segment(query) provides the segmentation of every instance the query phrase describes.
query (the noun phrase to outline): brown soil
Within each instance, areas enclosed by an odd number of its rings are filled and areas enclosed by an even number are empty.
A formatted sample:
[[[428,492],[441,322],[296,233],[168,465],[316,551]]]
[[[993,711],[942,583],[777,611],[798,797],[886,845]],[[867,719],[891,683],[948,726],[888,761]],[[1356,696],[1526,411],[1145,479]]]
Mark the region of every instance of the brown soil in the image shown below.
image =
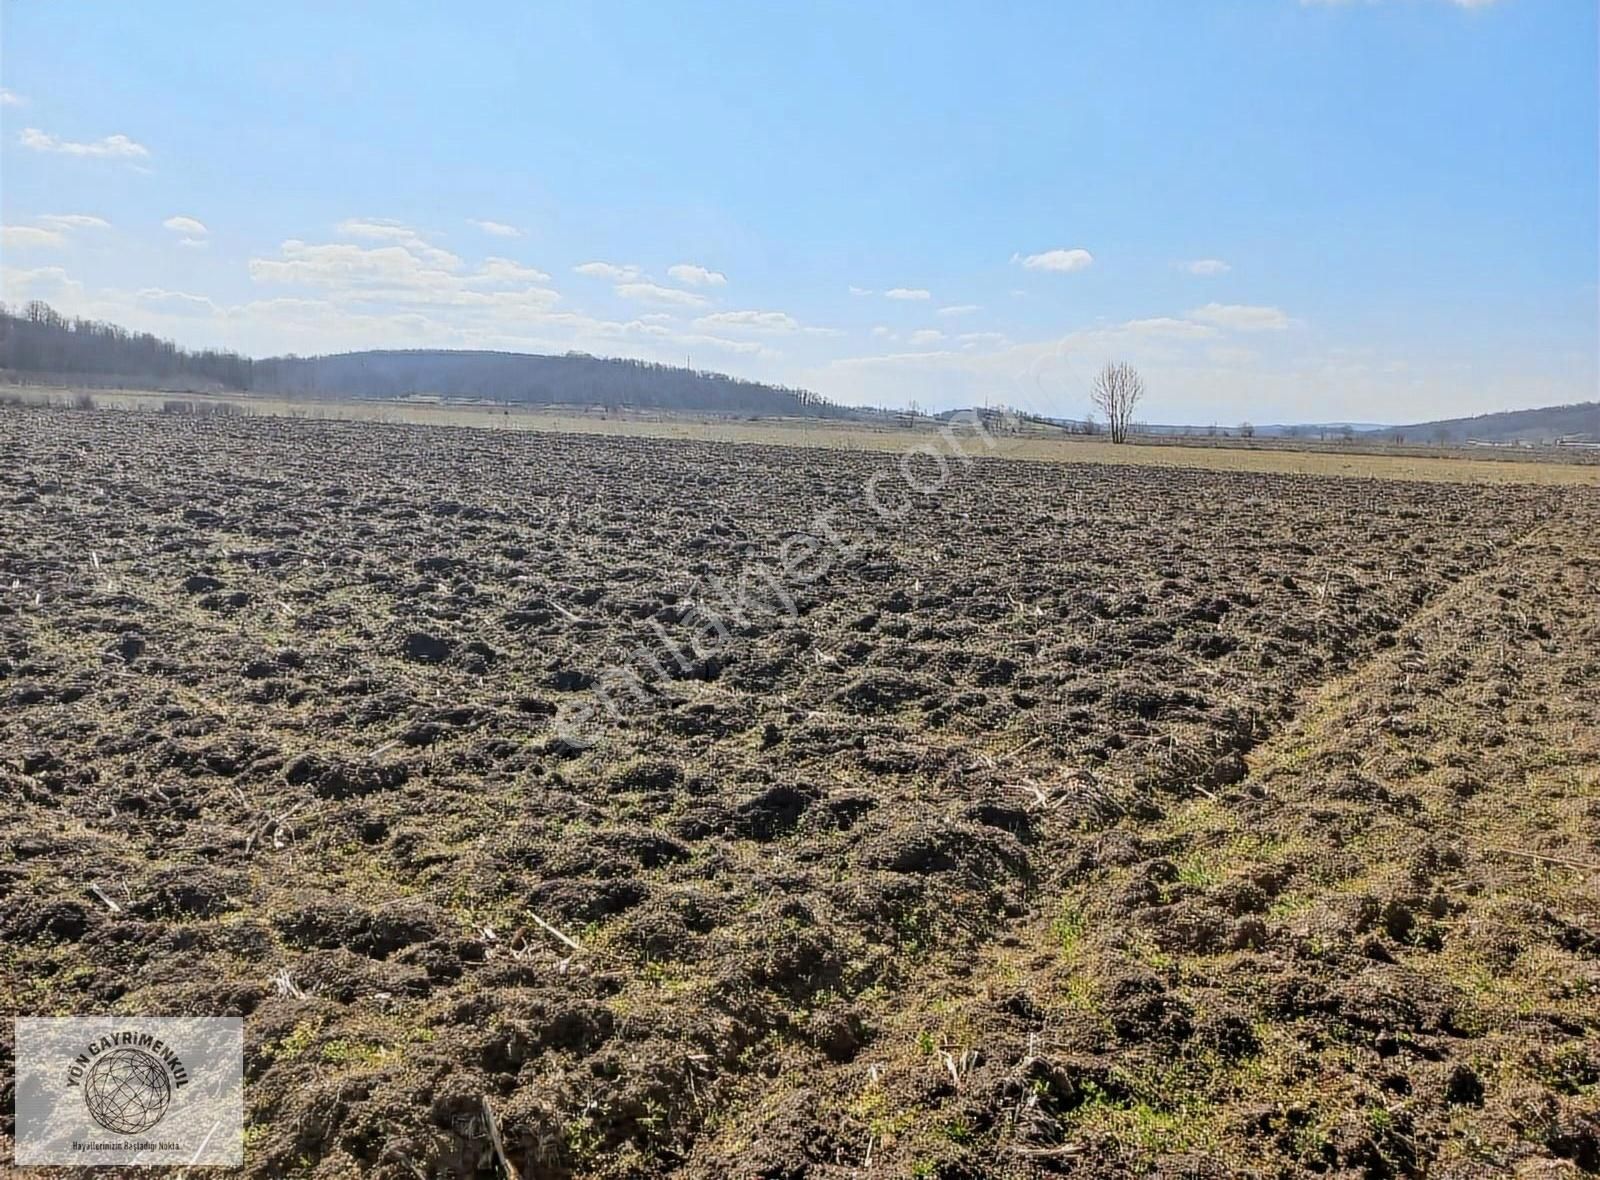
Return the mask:
[[[494,1176],[484,1097],[523,1176],[1551,1176],[1600,1168],[1600,542],[1600,501],[1590,489],[1462,486],[982,459],[893,525],[867,510],[860,489],[893,455],[414,427],[0,410],[0,995],[13,1013],[244,1014],[250,1176]],[[561,740],[552,720],[641,647],[688,649],[710,585],[776,569],[783,542],[825,508],[850,549],[794,594],[797,612],[750,610],[713,654],[672,660],[591,749]]]

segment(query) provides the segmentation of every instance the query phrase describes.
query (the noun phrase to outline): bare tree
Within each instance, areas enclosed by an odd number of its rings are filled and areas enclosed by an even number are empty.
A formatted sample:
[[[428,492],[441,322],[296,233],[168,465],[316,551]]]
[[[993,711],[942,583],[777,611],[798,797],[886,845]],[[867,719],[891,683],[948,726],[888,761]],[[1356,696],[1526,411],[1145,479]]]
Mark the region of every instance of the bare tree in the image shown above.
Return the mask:
[[[1109,435],[1113,443],[1127,442],[1134,409],[1144,394],[1142,380],[1136,370],[1127,363],[1112,364],[1108,363],[1096,377],[1091,397],[1094,406],[1105,416]]]
[[[1238,432],[1241,438],[1253,438],[1255,431],[1254,425],[1247,421],[1239,423]]]

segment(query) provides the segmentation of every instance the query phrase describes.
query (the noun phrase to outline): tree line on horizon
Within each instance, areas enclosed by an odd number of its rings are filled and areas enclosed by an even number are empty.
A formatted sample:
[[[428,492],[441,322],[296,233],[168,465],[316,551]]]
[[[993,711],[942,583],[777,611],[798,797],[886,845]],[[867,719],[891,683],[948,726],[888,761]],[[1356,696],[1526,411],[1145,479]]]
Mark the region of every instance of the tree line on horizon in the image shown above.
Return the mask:
[[[720,373],[630,359],[598,357],[582,352],[548,355],[485,351],[383,350],[304,357],[292,355],[255,359],[227,350],[191,350],[148,333],[137,333],[115,324],[64,315],[36,300],[15,311],[0,304],[0,372],[57,378],[88,377],[121,383],[156,382],[187,387],[302,397],[336,396],[391,399],[415,395],[467,398],[512,404],[629,407],[736,414],[853,418],[857,411],[833,403],[811,391],[746,380]]]
[[[149,333],[138,333],[115,324],[63,315],[44,302],[32,301],[16,312],[0,304],[0,370],[29,374],[143,377],[165,382],[188,378],[229,389],[249,389],[253,362],[247,357],[225,350],[189,350]]]

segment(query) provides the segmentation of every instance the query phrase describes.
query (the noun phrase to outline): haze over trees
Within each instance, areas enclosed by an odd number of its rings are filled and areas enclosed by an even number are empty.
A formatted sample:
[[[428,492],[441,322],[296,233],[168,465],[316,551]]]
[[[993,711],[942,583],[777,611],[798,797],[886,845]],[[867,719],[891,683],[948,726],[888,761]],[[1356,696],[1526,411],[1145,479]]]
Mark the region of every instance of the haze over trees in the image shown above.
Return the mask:
[[[1491,413],[1475,416],[1406,424],[1398,429],[1413,436],[1439,442],[1473,439],[1491,441],[1542,441],[1571,436],[1600,441],[1600,402],[1590,402]],[[1367,434],[1382,434],[1394,428],[1385,428]]]
[[[64,315],[36,300],[16,309],[0,304],[0,377],[42,382],[185,391],[248,392],[290,397],[391,399],[422,395],[520,405],[603,407],[739,415],[887,419],[892,411],[838,405],[811,391],[745,380],[719,373],[581,353],[546,355],[488,351],[382,350],[309,357],[290,355],[257,360],[229,350],[184,348],[171,341],[113,324]],[[1396,433],[1431,442],[1600,440],[1600,403],[1587,402],[1393,426],[1345,423],[1241,425],[1227,435],[1392,440]],[[1096,435],[1103,426],[1114,442],[1128,441],[1144,386],[1139,373],[1127,364],[1109,364],[1097,376],[1090,393],[1096,412],[1080,420],[1038,417],[1076,434]],[[1218,435],[1218,426],[1140,425],[1140,433]]]
[[[306,397],[398,398],[416,394],[532,405],[575,405],[772,416],[855,417],[858,411],[833,404],[812,391],[750,381],[714,372],[578,353],[557,356],[487,351],[416,350],[359,352],[312,357],[283,356],[257,360],[224,350],[187,350],[170,341],[110,324],[65,316],[36,301],[15,312],[0,306],[0,370],[23,376],[96,378],[107,384],[154,384],[164,388],[215,389]]]
[[[45,303],[34,300],[15,313],[0,304],[0,369],[25,374],[145,377],[162,384],[184,379],[240,391],[249,388],[253,362],[247,357],[225,350],[188,350],[152,334],[133,332],[119,325],[63,316]]]
[[[768,415],[853,416],[853,412],[806,390],[762,384],[717,373],[640,361],[570,353],[558,356],[485,351],[385,350],[306,358],[269,358],[255,362],[251,388],[264,393],[392,398],[421,393],[533,405],[590,405]]]

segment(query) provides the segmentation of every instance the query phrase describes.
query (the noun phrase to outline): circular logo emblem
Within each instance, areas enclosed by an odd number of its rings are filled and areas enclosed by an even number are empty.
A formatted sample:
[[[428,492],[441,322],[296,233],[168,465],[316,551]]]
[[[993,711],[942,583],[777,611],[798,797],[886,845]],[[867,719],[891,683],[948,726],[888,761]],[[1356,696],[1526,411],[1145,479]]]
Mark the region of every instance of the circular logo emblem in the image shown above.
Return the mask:
[[[165,1114],[171,1098],[171,1085],[165,1069],[155,1057],[139,1049],[123,1047],[107,1053],[95,1062],[83,1085],[84,1101],[93,1119],[106,1130],[122,1134],[138,1134],[155,1126]]]

